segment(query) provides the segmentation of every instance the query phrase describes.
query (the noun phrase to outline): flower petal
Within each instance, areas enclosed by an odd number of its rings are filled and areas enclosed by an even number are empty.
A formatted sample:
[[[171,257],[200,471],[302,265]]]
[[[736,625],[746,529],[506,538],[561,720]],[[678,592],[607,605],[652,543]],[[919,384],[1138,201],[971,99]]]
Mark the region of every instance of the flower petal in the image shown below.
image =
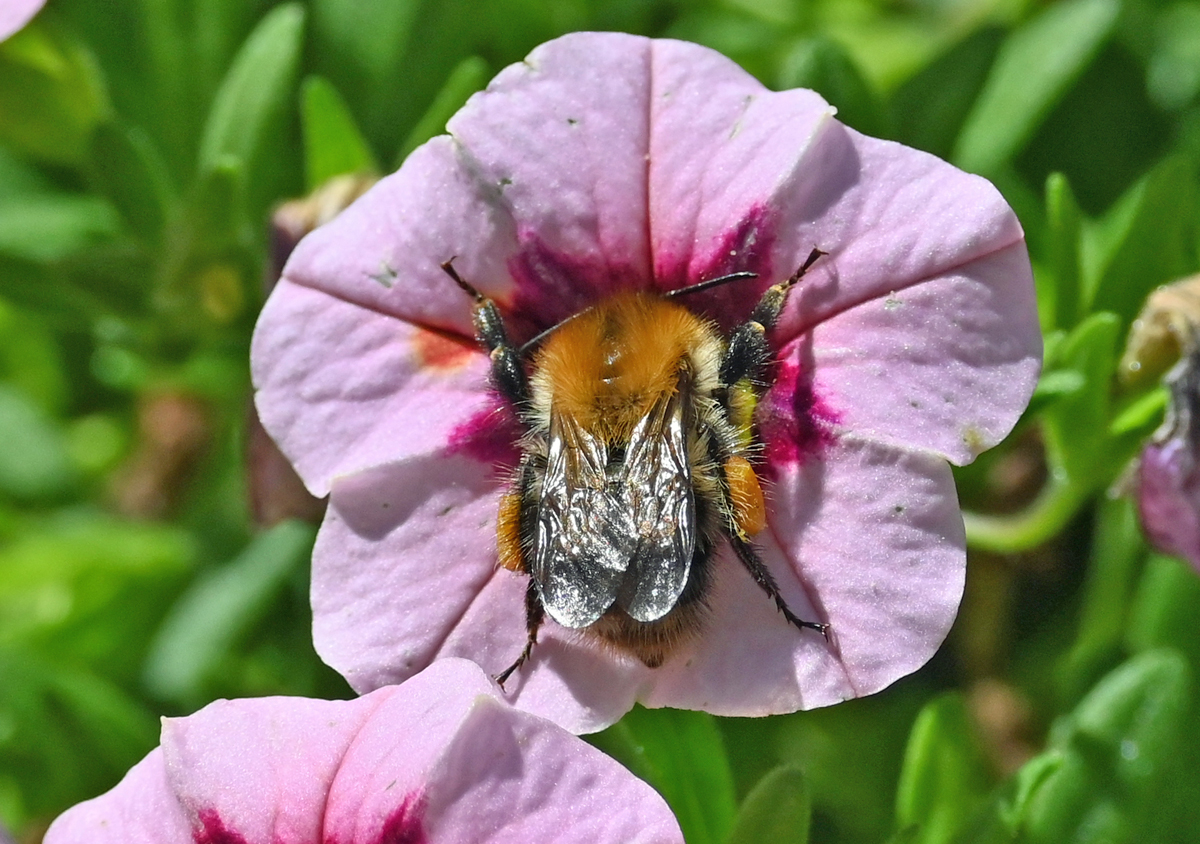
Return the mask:
[[[453,258],[456,269],[484,294],[506,300],[513,288],[506,265],[516,243],[510,215],[462,160],[458,146],[448,137],[439,135],[412,153],[399,171],[383,179],[332,220],[301,240],[285,266],[283,277],[299,285],[325,291],[332,296],[405,321],[454,331],[464,337],[472,337],[470,298],[442,271],[441,263]]]
[[[280,842],[284,844],[394,844],[399,841],[450,844],[549,840],[609,844],[632,841],[682,844],[682,833],[662,798],[615,762],[548,721],[514,710],[500,700],[498,690],[474,663],[446,658],[401,686],[389,687],[352,701],[318,701],[295,697],[215,702],[189,718],[171,719],[164,724],[163,749],[156,749],[108,794],[68,811],[53,824],[45,839],[52,844],[104,841],[156,844],[227,844],[239,842]]]
[[[156,748],[130,770],[117,786],[104,795],[77,805],[56,819],[45,834],[44,844],[75,844],[82,841],[91,844],[162,844],[192,842],[189,818],[172,793],[166,772],[161,748]]]
[[[406,680],[440,657],[471,658],[491,674],[499,674],[517,658],[526,643],[525,599],[528,577],[496,568],[495,523],[498,507],[496,487],[482,464],[470,459],[430,455],[339,479],[334,485],[329,508],[313,554],[314,643],[320,656],[361,693]],[[575,732],[591,732],[610,725],[632,706],[644,667],[616,661],[574,633],[549,624],[544,627],[532,660],[509,682],[510,700]]]
[[[619,763],[563,731],[546,729],[544,720],[508,709],[493,698],[479,698],[430,777],[432,785],[427,795],[426,826],[431,841],[506,844],[549,841],[584,844],[599,842],[681,842],[679,826],[659,796],[645,783],[630,776]]]
[[[869,300],[818,325],[807,337],[783,352],[781,357],[809,357],[815,392],[836,412],[840,425],[860,436],[895,445],[934,451],[961,466],[1006,437],[1028,400],[1040,372],[1041,344],[1032,285],[1012,283],[1029,275],[1029,263],[1023,243],[1017,243],[949,273],[879,299]]]
[[[829,125],[834,111],[816,92],[801,89],[775,94],[721,54],[688,42],[654,41],[652,134],[649,153],[650,215],[657,283],[669,289],[735,271],[748,270],[772,276],[771,254],[778,231],[778,204],[806,183],[819,183],[826,174],[810,174],[804,161]],[[745,288],[738,290],[743,318],[748,312]],[[775,276],[786,277],[796,265],[775,267]],[[777,278],[764,278],[754,289],[761,290]]]
[[[843,435],[824,462],[795,465],[778,477],[773,489],[772,531],[810,593],[816,596],[830,623],[837,652],[857,696],[873,693],[925,664],[944,639],[957,613],[965,580],[965,533],[950,468],[939,456],[905,451]]]
[[[327,495],[333,477],[446,448],[459,428],[473,416],[490,408],[487,390],[488,360],[473,343],[424,329],[314,290],[283,280],[269,300],[259,320],[252,347],[252,366],[260,418],[315,496]]]
[[[759,290],[790,275],[815,247],[828,252],[793,294],[776,334],[785,341],[850,307],[943,274],[1023,239],[1016,216],[991,184],[920,151],[861,135],[831,119],[833,110],[814,93],[803,90],[771,92],[722,55],[696,45],[661,40],[655,46],[650,183],[651,223],[658,283],[672,288],[734,271],[749,270],[764,276],[749,292],[743,285],[700,296],[708,312],[721,316],[731,309],[743,319]],[[1026,268],[1005,283],[1031,297],[1031,276]]]
[[[195,840],[208,842],[245,841],[320,842],[326,796],[350,743],[394,688],[376,695],[351,701],[327,701],[283,697],[217,702],[186,718],[164,719],[162,746],[169,780],[177,798],[191,816]]]
[[[740,714],[791,711],[877,690],[927,660],[952,621],[962,589],[963,536],[946,458],[964,463],[1010,429],[1034,383],[1041,353],[1030,273],[1018,221],[993,186],[926,154],[859,135],[833,120],[828,105],[812,92],[769,92],[733,63],[702,46],[585,32],[551,42],[502,74],[449,123],[453,138],[434,140],[342,217],[304,241],[287,270],[294,284],[271,301],[255,344],[256,380],[265,420],[314,490],[334,489],[314,564],[315,637],[321,654],[361,690],[403,678],[443,655],[470,655],[491,672],[508,667],[524,645],[524,577],[494,569],[497,482],[488,467],[511,464],[513,443],[487,394],[485,356],[445,371],[408,351],[429,325],[466,333],[470,303],[440,276],[438,264],[454,254],[462,275],[500,303],[515,337],[524,338],[623,286],[672,288],[740,269],[761,277],[687,297],[687,303],[729,325],[745,319],[763,287],[787,277],[815,247],[826,251],[791,295],[774,337],[785,350],[778,382],[760,405],[768,472],[777,478],[762,553],[797,613],[833,624],[834,644],[788,626],[734,558],[718,558],[709,627],[692,649],[654,672],[549,623],[509,691],[521,706],[586,731],[618,717],[634,700]],[[438,206],[428,225],[421,210]]]
[[[43,6],[46,0],[6,0],[0,6],[0,41],[7,39],[25,26]]]
[[[828,460],[789,464],[768,491],[772,501],[771,529],[755,543],[777,580],[784,598],[802,619],[829,622],[832,646],[813,632],[789,626],[751,577],[730,557],[720,559],[706,634],[688,655],[661,668],[645,705],[703,709],[720,715],[764,715],[813,708],[876,692],[926,663],[943,640],[957,612],[965,575],[965,537],[949,466],[933,455],[910,453],[845,436],[829,449]]]
[[[492,575],[496,564],[495,524],[498,505],[495,482],[489,479],[487,466],[469,458],[424,455],[339,479],[333,486],[329,507],[313,553],[313,583],[314,643],[320,656],[360,692],[403,680],[425,667]],[[520,616],[521,603],[511,609]]]
[[[392,694],[385,698],[352,742],[329,789],[321,838],[309,840],[340,844],[380,844],[392,841],[427,841],[426,799],[437,764],[464,726],[480,698],[491,700],[498,690],[477,667],[463,660],[443,660],[401,686],[387,688]],[[408,836],[399,833],[407,828]]]
[[[595,301],[598,295],[623,287],[648,284],[650,273],[647,211],[646,157],[649,147],[650,39],[614,33],[575,33],[537,47],[524,62],[509,66],[449,121],[448,130],[461,143],[477,177],[499,195],[498,202],[511,211],[522,253],[510,266],[519,285],[525,285],[524,307],[544,310],[543,327]]]
[[[639,690],[651,684],[654,673],[636,660],[597,646],[586,634],[564,629],[550,622],[543,625],[530,660],[507,681],[505,699],[516,706],[549,719],[575,734],[591,733],[611,725],[627,712],[638,698]],[[497,674],[512,664],[525,645],[527,637],[524,606],[528,577],[499,569],[481,591],[438,651],[437,657],[458,656],[473,659],[491,674]]]
[[[780,226],[782,274],[798,267],[814,246],[828,252],[792,294],[777,333],[780,338],[791,338],[856,305],[956,271],[973,262],[1018,243],[1023,243],[1023,233],[1015,215],[991,182],[961,170],[929,154],[892,142],[866,137],[838,123],[825,132],[805,165],[815,185],[803,184],[783,201]],[[1011,277],[994,281],[1011,287],[1013,300],[1033,299],[1031,271],[1013,261]],[[1011,319],[1024,328],[1027,311]],[[1040,345],[1028,348],[1030,355],[1040,358]]]

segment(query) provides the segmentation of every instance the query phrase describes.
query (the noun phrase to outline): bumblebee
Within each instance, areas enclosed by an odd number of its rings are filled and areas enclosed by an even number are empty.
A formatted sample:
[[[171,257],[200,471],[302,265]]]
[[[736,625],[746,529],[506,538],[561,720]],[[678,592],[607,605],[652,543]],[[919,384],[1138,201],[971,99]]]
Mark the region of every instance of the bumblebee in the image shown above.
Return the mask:
[[[529,659],[547,615],[563,627],[583,631],[655,668],[703,627],[714,549],[726,538],[741,563],[791,625],[828,635],[826,624],[801,619],[790,610],[750,540],[766,523],[764,494],[750,459],[754,448],[752,415],[772,359],[765,333],[775,325],[790,290],[823,253],[815,248],[793,276],[767,289],[748,319],[724,338],[715,325],[679,304],[679,297],[755,275],[737,272],[661,295],[644,292],[619,293],[560,322],[518,348],[511,339],[495,302],[478,293],[447,261],[441,267],[474,301],[473,320],[479,342],[490,356],[492,385],[512,406],[527,433],[511,490],[502,496],[497,522],[498,558],[502,567],[530,575],[525,600],[527,643],[516,661],[495,678],[501,685]]]

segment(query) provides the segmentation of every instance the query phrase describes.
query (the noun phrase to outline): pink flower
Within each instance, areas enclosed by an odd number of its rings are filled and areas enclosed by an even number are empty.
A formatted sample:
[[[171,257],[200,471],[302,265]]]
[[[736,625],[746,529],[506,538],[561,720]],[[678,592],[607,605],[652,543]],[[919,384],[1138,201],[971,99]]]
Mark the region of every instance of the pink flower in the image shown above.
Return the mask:
[[[107,794],[74,807],[55,821],[45,836],[45,844],[243,844],[250,841],[283,844],[416,844],[488,842],[683,842],[675,819],[659,795],[608,757],[548,721],[510,708],[478,667],[462,660],[445,660],[400,686],[384,688],[353,701],[326,701],[283,697],[216,702],[190,717],[164,720],[162,743]]]
[[[1040,369],[1041,342],[1026,247],[1016,218],[992,185],[921,152],[859,135],[833,119],[833,109],[810,90],[771,92],[721,55],[692,44],[616,34],[578,33],[550,42],[502,73],[449,122],[450,135],[433,139],[338,218],[301,242],[260,318],[251,356],[261,418],[315,495],[332,495],[313,559],[314,640],[322,657],[361,691],[399,681],[441,657],[465,655],[493,673],[508,667],[525,644],[524,575],[497,568],[496,511],[518,453],[513,415],[488,387],[489,361],[472,336],[471,301],[438,266],[453,257],[456,270],[498,305],[519,341],[614,292],[630,288],[666,291],[734,271],[751,270],[759,277],[686,298],[686,305],[728,328],[746,319],[764,288],[791,275],[815,246],[826,252],[793,291],[771,339],[779,354],[773,382],[755,416],[764,446],[758,473],[768,479],[768,528],[753,539],[791,608],[802,618],[830,623],[831,639],[790,626],[726,548],[720,548],[704,632],[667,663],[654,670],[550,622],[509,689],[516,704],[579,731],[599,729],[635,703],[756,716],[824,705],[879,690],[922,665],[939,646],[956,615],[964,580],[964,532],[948,462],[964,464],[1005,436],[1027,401]]]
[[[45,4],[45,0],[3,0],[0,4],[0,41],[5,40],[23,28]]]
[[[1195,348],[1193,340],[1179,361],[1165,379],[1171,398],[1164,423],[1143,449],[1137,469],[1137,497],[1142,526],[1149,543],[1158,550],[1184,558],[1200,570],[1200,406],[1200,349]]]

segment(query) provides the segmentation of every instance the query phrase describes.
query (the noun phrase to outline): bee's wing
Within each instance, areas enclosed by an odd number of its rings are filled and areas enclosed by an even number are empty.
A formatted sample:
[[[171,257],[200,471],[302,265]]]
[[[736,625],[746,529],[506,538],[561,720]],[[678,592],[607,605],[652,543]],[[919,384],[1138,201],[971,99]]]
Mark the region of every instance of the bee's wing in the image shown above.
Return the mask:
[[[676,605],[687,582],[695,546],[696,519],[694,494],[687,440],[684,388],[682,383],[680,390],[659,399],[633,430],[621,473],[613,491],[619,510],[627,515],[629,535],[633,537],[633,554],[617,598],[618,604],[636,620],[646,622],[662,618]]]
[[[547,462],[538,508],[536,545],[531,573],[546,611],[558,624],[578,630],[597,621],[612,606],[632,554],[625,517],[610,494],[606,468],[608,455],[605,443],[578,425],[572,417],[552,412]]]

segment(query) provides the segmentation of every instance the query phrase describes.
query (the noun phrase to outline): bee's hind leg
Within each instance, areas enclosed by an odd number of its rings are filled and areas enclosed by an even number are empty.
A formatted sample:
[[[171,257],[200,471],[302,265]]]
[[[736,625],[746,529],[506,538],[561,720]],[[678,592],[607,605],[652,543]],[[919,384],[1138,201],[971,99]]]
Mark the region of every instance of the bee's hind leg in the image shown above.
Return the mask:
[[[799,628],[816,630],[828,641],[829,637],[829,624],[808,621],[799,618],[787,605],[779,590],[774,578],[749,542],[732,533],[729,538],[735,552],[744,566],[758,584],[774,602],[778,609],[790,623]]]
[[[537,643],[537,635],[545,617],[545,612],[535,583],[531,577],[527,587],[525,603],[527,638],[526,644],[520,655],[513,664],[495,676],[495,680],[502,690],[506,681],[530,658],[533,648]]]

